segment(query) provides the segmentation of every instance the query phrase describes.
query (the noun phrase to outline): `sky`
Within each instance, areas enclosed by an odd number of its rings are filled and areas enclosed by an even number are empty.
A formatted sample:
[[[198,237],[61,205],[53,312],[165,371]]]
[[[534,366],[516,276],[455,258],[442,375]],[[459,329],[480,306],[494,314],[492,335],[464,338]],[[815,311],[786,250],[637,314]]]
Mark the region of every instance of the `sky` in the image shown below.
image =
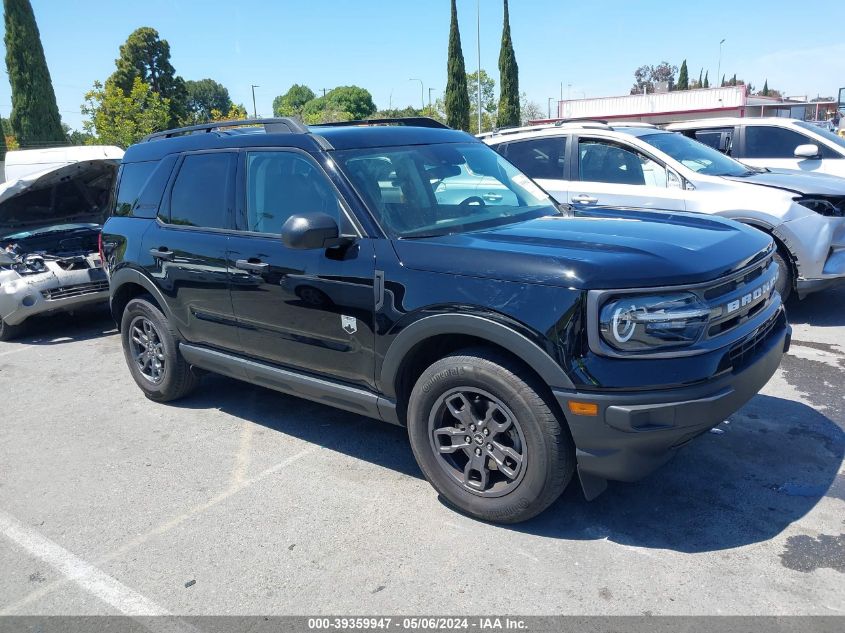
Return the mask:
[[[103,81],[113,72],[120,45],[136,27],[152,26],[170,43],[172,65],[184,79],[212,78],[227,87],[233,100],[252,112],[252,83],[259,115],[272,116],[272,100],[294,83],[303,83],[319,94],[323,88],[355,84],[369,89],[378,108],[420,106],[420,78],[426,104],[430,87],[435,100],[445,89],[450,0],[226,0],[31,0],[63,120],[75,129],[81,128],[83,94],[98,80]],[[720,39],[724,39],[720,70],[729,77],[735,73],[760,89],[765,82],[789,95],[832,96],[845,84],[845,47],[841,2],[824,1],[802,8],[792,0],[711,0],[707,2],[639,0],[590,2],[570,0],[510,0],[512,38],[519,67],[520,90],[546,110],[550,99],[627,95],[637,66],[666,61],[678,66],[687,58],[690,78],[697,78],[701,67],[716,79]],[[502,0],[458,0],[459,22],[467,71],[478,68],[476,18],[480,4],[481,66],[498,80],[498,58],[502,26]],[[12,99],[7,79],[0,82],[0,114],[8,118]]]

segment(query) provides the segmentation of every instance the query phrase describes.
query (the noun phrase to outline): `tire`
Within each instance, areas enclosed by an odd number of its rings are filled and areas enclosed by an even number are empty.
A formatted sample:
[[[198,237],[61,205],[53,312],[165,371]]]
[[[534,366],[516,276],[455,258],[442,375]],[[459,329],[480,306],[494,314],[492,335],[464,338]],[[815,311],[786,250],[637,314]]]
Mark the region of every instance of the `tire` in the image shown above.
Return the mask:
[[[11,325],[7,323],[0,317],[0,341],[11,341],[21,336],[25,329],[25,324],[23,323],[15,325]]]
[[[557,499],[570,482],[575,466],[574,448],[568,428],[555,415],[544,386],[524,377],[525,371],[507,358],[483,349],[461,351],[437,361],[423,372],[412,390],[408,405],[408,428],[412,450],[427,480],[455,508],[477,519],[501,523],[516,523],[535,517]]]
[[[775,288],[781,296],[782,303],[786,303],[791,296],[794,285],[794,277],[791,265],[787,255],[784,254],[779,247],[773,257],[774,261],[779,265],[779,274]]]
[[[150,301],[142,297],[133,299],[127,305],[121,318],[121,337],[125,359],[135,382],[148,398],[157,402],[166,402],[176,400],[185,396],[197,386],[199,379],[178,351],[179,336],[162,312]],[[136,359],[141,349],[146,353],[146,357]]]

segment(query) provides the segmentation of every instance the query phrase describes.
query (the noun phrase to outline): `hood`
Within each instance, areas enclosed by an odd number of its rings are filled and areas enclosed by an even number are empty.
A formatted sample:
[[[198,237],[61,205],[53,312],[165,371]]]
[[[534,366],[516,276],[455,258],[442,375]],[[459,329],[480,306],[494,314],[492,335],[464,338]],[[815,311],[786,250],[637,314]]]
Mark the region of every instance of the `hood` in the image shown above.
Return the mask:
[[[120,161],[120,157],[110,157],[72,162],[64,165],[54,165],[44,170],[32,173],[0,185],[0,237],[65,224],[103,223],[107,214],[108,201]]]
[[[550,216],[488,230],[428,238],[393,240],[398,256],[407,268],[434,272],[589,289],[628,288],[668,286],[709,281],[745,266],[767,254],[772,244],[771,238],[758,230],[727,220],[683,213],[602,209],[580,212],[574,217]]]
[[[825,174],[803,172],[796,170],[771,170],[741,177],[725,177],[729,180],[754,184],[781,189],[800,195],[810,194],[836,196],[845,196],[845,179]]]

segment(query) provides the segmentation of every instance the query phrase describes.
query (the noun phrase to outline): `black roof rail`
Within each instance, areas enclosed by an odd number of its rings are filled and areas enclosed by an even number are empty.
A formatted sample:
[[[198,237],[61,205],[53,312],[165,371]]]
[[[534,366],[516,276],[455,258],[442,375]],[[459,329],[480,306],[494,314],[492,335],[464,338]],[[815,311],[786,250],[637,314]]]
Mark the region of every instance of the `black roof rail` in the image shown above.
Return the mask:
[[[386,118],[369,119],[324,123],[313,125],[310,127],[338,127],[355,126],[378,125],[394,125],[446,129],[452,129],[448,126],[433,118],[419,116],[421,117],[408,117]]]
[[[259,118],[213,122],[161,131],[153,133],[144,138],[142,142],[200,132],[209,133],[224,128],[258,125],[263,125],[266,133],[294,133],[305,134],[309,133],[309,129],[296,119],[285,117],[281,118]]]
[[[574,118],[568,118],[560,119],[556,120],[555,125],[563,125],[569,123],[593,123],[605,125],[610,125],[608,120],[589,117],[578,117]]]

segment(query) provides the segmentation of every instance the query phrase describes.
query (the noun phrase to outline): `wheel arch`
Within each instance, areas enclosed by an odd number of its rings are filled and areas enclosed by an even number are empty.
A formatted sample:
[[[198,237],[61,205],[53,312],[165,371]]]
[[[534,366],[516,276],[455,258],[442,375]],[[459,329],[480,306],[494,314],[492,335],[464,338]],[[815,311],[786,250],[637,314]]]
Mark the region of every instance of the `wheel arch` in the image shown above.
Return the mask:
[[[170,314],[165,300],[161,292],[153,282],[139,271],[129,268],[124,268],[116,271],[112,274],[110,281],[110,308],[112,317],[117,325],[118,330],[120,329],[122,316],[126,306],[132,299],[142,295],[149,295],[155,305],[170,319]]]

